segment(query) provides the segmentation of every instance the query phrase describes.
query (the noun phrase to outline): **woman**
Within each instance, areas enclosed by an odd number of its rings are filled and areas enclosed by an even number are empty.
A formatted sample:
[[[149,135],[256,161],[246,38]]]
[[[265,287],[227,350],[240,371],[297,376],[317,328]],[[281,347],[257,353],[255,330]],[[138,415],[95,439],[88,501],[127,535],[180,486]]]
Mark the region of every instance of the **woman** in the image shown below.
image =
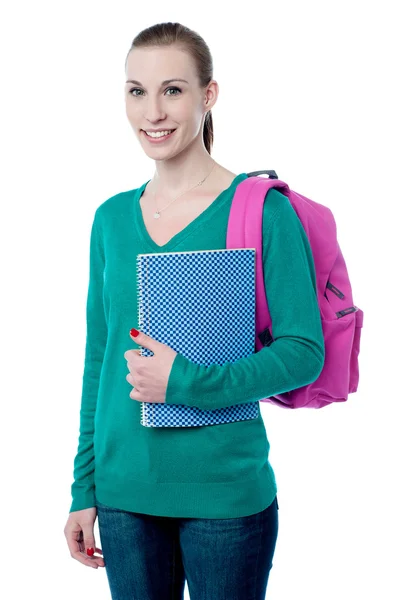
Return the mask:
[[[79,444],[75,459],[70,514],[64,530],[72,557],[90,567],[105,566],[113,600],[182,599],[186,579],[191,599],[212,598],[235,600],[264,600],[278,533],[277,487],[269,456],[269,444],[261,414],[255,419],[211,426],[148,428],[140,424],[141,402],[184,404],[206,409],[219,408],[267,397],[305,385],[317,378],[322,367],[324,346],[316,293],[314,265],[306,234],[287,197],[272,189],[264,206],[263,229],[263,253],[264,275],[275,341],[261,351],[223,367],[197,365],[165,345],[131,327],[137,323],[136,257],[138,253],[184,251],[225,247],[229,210],[236,187],[248,174],[234,174],[210,158],[213,135],[211,110],[218,98],[218,84],[213,78],[212,58],[205,42],[197,33],[177,23],[161,23],[142,31],[134,40],[126,60],[126,107],[128,119],[145,153],[156,162],[154,177],[138,188],[112,196],[97,208],[92,226],[90,248],[90,277],[87,305],[87,333]],[[132,341],[153,351],[150,361],[131,347]],[[97,515],[102,549],[96,547],[93,530]]]

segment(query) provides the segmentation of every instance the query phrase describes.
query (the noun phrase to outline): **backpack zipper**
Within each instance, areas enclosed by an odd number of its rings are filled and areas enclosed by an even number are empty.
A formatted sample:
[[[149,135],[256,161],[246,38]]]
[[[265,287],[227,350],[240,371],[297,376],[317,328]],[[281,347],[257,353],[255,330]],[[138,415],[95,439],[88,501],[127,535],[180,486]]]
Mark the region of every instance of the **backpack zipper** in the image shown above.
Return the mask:
[[[327,288],[330,290],[337,296],[341,299],[345,298],[345,295],[335,286],[329,281],[328,281],[326,285],[326,289]],[[357,311],[359,309],[355,306],[353,306],[342,310],[335,313],[338,319],[346,315]],[[328,298],[325,290],[324,295],[328,301]]]
[[[358,310],[358,307],[354,306],[353,306],[337,312],[336,313],[337,317],[339,318],[356,311]]]
[[[340,298],[342,299],[346,296],[337,288],[329,281],[328,281],[326,285],[327,288],[329,289],[336,295]]]

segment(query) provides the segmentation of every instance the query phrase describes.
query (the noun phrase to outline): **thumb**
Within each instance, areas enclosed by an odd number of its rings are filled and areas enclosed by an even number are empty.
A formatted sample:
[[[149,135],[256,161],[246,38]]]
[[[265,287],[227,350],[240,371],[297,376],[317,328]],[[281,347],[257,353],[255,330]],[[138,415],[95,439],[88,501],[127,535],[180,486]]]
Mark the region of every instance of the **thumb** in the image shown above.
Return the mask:
[[[158,342],[146,334],[134,328],[130,329],[130,334],[133,340],[138,344],[148,349],[154,353],[156,349]]]
[[[84,552],[89,556],[93,556],[96,547],[95,544],[93,525],[89,524],[82,525],[83,537],[84,548]]]

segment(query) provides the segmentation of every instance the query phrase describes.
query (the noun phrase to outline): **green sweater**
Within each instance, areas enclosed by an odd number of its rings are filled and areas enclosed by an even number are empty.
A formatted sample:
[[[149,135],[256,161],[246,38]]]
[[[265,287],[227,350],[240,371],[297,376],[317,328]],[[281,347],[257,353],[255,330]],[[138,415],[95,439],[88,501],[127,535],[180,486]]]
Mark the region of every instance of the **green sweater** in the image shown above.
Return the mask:
[[[75,457],[70,512],[96,506],[96,501],[120,509],[160,516],[206,518],[232,518],[254,514],[269,506],[277,492],[275,476],[268,458],[269,444],[261,411],[257,419],[193,428],[150,428],[140,425],[141,403],[129,397],[133,386],[125,379],[128,372],[124,352],[137,347],[128,333],[132,327],[138,328],[138,309],[136,257],[140,253],[226,248],[226,237],[229,212],[235,188],[248,175],[242,172],[205,210],[167,243],[159,247],[146,231],[139,201],[148,181],[139,188],[119,193],[104,201],[95,211],[90,238],[90,270],[86,311],[87,329],[80,416],[80,429],[77,453]],[[173,363],[166,390],[166,402],[213,409],[259,400],[306,385],[318,378],[324,363],[324,341],[317,299],[314,262],[307,236],[289,200],[277,190],[271,190],[264,205],[263,218],[263,258],[265,286],[272,322],[274,342],[260,351],[231,363],[207,366],[196,364],[178,353]]]

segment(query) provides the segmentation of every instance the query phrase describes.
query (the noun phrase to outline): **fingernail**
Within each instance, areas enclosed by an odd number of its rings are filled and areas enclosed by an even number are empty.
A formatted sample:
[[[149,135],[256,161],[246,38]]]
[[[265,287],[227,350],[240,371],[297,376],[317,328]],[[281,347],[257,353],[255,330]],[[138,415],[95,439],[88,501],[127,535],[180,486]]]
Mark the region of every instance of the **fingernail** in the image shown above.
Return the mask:
[[[130,334],[134,337],[137,337],[139,335],[139,331],[137,329],[133,328],[130,330]]]
[[[93,556],[94,554],[94,548],[87,548],[87,555],[89,556]]]

